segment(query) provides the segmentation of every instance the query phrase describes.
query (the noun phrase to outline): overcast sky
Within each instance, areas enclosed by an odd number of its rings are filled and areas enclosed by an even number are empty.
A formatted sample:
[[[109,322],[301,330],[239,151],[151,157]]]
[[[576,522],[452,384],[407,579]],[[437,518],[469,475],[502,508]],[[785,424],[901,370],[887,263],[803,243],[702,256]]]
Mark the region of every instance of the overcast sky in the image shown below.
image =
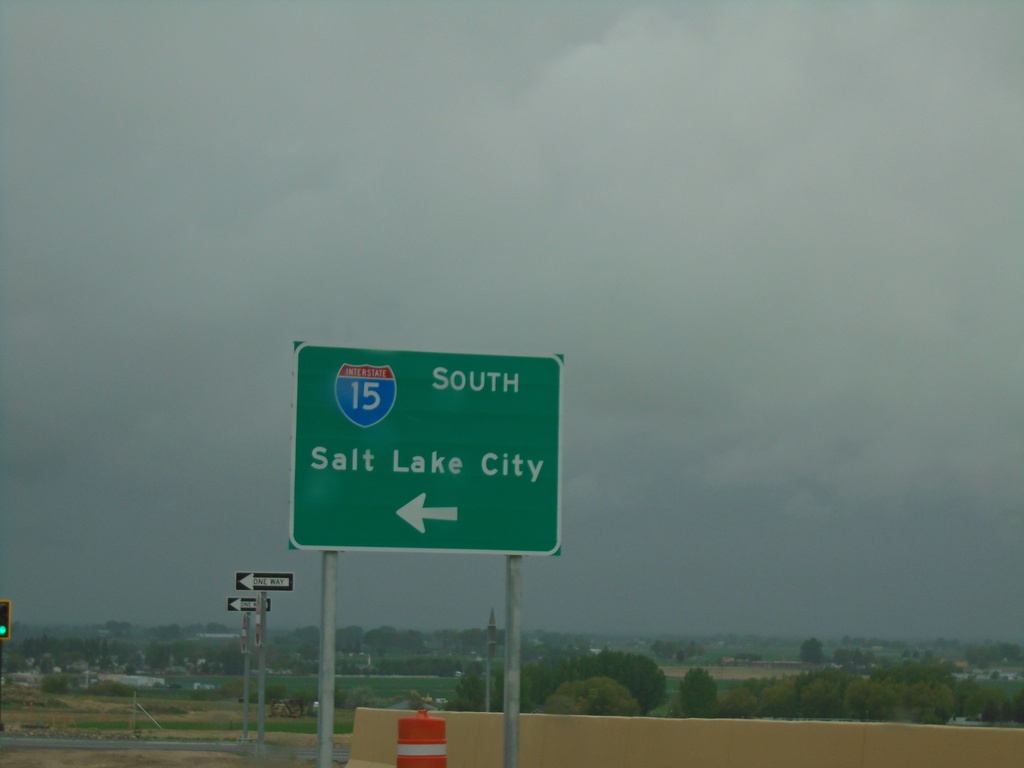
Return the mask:
[[[530,630],[1024,639],[1024,7],[1015,3],[682,3],[256,2],[3,2],[0,6],[0,427],[0,590],[22,622],[236,623],[224,610],[236,569],[295,571],[297,591],[273,600],[277,626],[319,624],[321,555],[288,550],[294,340],[364,348],[565,356],[562,556],[524,561],[523,625]],[[484,626],[492,606],[503,617],[506,562],[502,556],[347,552],[340,557],[338,624],[427,628]]]

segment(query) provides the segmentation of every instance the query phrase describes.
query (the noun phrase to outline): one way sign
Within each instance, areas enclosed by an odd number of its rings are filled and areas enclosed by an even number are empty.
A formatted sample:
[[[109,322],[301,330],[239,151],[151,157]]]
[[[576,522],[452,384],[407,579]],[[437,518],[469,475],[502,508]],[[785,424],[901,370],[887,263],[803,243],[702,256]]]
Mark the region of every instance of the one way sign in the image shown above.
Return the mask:
[[[236,572],[235,579],[235,590],[278,591],[293,591],[293,573],[245,572]]]
[[[238,612],[256,612],[258,597],[229,597],[227,600],[227,610]],[[268,596],[265,605],[267,613],[271,610],[271,600]]]

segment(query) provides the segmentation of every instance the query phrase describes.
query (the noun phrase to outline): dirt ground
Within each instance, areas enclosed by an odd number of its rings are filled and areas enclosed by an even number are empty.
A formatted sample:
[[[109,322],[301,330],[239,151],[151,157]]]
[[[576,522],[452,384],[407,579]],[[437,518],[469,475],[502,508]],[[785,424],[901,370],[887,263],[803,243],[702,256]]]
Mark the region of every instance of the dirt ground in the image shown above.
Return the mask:
[[[282,759],[272,757],[258,760],[252,757],[200,751],[120,750],[27,749],[21,750],[0,747],[0,768],[121,768],[246,768],[253,765],[262,768],[311,768],[316,762],[312,759]],[[270,747],[284,747],[316,749],[316,735],[272,733],[267,735],[264,742]],[[172,738],[176,740],[219,740],[230,742],[237,740],[237,732],[206,731],[175,731]],[[347,735],[335,736],[335,745],[340,747],[350,743],[351,737]],[[255,741],[256,735],[254,728],[250,737]]]
[[[97,768],[187,768],[247,768],[254,765],[263,768],[310,768],[315,761],[261,759],[208,752],[166,752],[147,750],[101,751],[71,750],[33,750],[15,751],[0,749],[0,764],[5,768]]]
[[[136,737],[237,742],[240,735],[240,713],[232,709],[222,710],[220,705],[179,701],[147,704],[149,710],[163,723],[175,722],[177,727],[162,732],[152,727],[140,712],[135,718],[141,730],[135,735],[130,728],[131,701],[97,698],[48,696],[37,691],[12,687],[4,690],[3,717],[6,735],[20,735],[89,738],[129,738]],[[316,761],[269,758],[263,759],[213,752],[192,751],[55,749],[18,749],[0,748],[0,768],[159,768],[246,768],[252,764],[263,768],[311,768]],[[316,748],[317,735],[267,732],[264,739],[268,747]],[[124,731],[91,728],[92,722],[123,720]],[[350,744],[351,735],[336,734],[336,747]],[[253,713],[250,723],[250,739],[255,743],[257,722]],[[193,722],[203,725],[195,731],[182,729],[181,725]],[[225,730],[210,730],[210,723],[223,724]]]

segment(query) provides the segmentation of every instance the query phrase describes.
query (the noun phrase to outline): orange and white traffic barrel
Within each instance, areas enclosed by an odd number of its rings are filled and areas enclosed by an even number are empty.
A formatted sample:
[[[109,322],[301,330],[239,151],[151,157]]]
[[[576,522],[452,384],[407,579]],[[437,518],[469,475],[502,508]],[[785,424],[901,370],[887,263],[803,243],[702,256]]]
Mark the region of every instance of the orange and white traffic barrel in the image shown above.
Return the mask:
[[[395,768],[447,768],[446,722],[441,718],[431,718],[426,709],[420,709],[414,717],[399,718],[398,724],[397,763]]]

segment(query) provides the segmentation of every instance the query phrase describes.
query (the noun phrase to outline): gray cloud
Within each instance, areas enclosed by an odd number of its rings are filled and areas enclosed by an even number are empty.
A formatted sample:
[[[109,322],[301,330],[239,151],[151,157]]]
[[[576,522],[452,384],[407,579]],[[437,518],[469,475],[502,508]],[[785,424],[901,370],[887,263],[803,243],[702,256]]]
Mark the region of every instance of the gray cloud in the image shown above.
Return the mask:
[[[1003,4],[952,6],[573,6],[508,10],[456,6],[179,4],[149,8],[38,3],[4,6],[2,198],[3,585],[27,621],[81,620],[94,615],[143,621],[217,620],[235,568],[295,569],[301,593],[274,605],[282,623],[317,622],[318,557],[286,550],[292,340],[353,346],[566,355],[563,557],[527,561],[526,623],[549,628],[982,636],[1019,636],[1019,549],[1024,540],[1024,409],[1021,405],[1024,250],[1020,222],[1024,111],[1019,10]],[[504,595],[501,558],[352,553],[342,559],[341,622],[439,626],[478,623]]]

